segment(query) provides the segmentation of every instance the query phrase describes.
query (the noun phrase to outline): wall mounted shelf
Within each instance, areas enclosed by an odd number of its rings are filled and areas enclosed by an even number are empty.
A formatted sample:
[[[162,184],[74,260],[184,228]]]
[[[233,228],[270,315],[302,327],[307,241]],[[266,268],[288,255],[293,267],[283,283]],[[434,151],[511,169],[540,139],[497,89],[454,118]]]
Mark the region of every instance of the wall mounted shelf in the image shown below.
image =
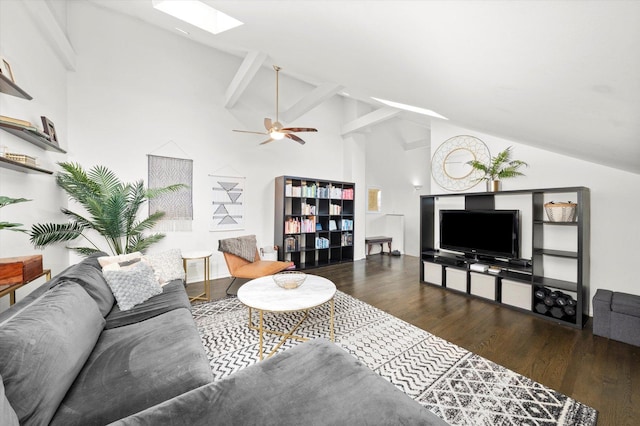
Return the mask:
[[[53,172],[45,169],[28,165],[18,162],[7,159],[3,157],[0,157],[0,168],[4,168],[20,172],[27,173],[36,173],[53,174]]]
[[[21,98],[29,100],[33,99],[31,96],[3,74],[0,74],[0,92]]]
[[[17,125],[13,125],[6,123],[0,123],[0,129],[12,134],[42,149],[61,153],[65,153],[67,152],[48,140],[44,135],[35,131]]]

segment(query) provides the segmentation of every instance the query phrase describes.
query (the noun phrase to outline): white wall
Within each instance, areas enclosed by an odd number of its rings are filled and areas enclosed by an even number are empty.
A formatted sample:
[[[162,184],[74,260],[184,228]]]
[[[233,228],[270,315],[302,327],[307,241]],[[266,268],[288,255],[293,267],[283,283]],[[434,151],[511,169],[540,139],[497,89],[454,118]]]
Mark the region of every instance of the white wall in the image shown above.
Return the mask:
[[[403,136],[398,134],[395,119],[377,126],[372,132],[366,134],[366,187],[379,188],[382,192],[381,213],[366,213],[366,236],[384,235],[393,237],[393,249],[414,256],[419,256],[419,195],[428,193],[430,182],[430,152],[428,146],[409,149],[405,146]],[[429,128],[422,128],[417,131],[422,133],[426,139],[430,132]],[[397,235],[399,227],[404,226],[403,235]],[[380,252],[379,246],[373,248],[372,253]],[[414,185],[422,185],[420,190],[415,190]],[[402,220],[396,215],[403,215]]]
[[[275,75],[269,59],[237,106],[230,110],[224,108],[224,92],[243,60],[195,43],[177,34],[170,33],[83,2],[75,2],[69,5],[69,37],[77,53],[77,71],[69,75],[69,160],[76,161],[87,167],[100,164],[110,167],[125,181],[147,179],[147,153],[194,159],[194,219],[192,232],[169,232],[164,240],[151,248],[150,252],[176,247],[186,250],[207,250],[214,251],[212,277],[229,276],[224,261],[217,251],[218,239],[245,234],[256,234],[260,245],[273,244],[274,212],[274,177],[285,174],[304,177],[343,180],[342,139],[339,135],[342,100],[335,98],[295,120],[295,125],[318,127],[318,134],[304,134],[307,144],[303,146],[288,140],[259,145],[267,137],[232,132],[232,129],[261,130],[264,116],[275,116]],[[209,232],[210,196],[209,174],[246,176],[245,230],[233,232]],[[284,110],[312,88],[289,78],[282,72],[280,80],[280,110]],[[201,268],[193,276],[202,277]]]
[[[60,146],[65,150],[68,146],[66,69],[52,50],[47,38],[42,34],[24,5],[16,1],[0,1],[0,53],[11,65],[17,84],[33,97],[31,101],[0,93],[0,115],[23,119],[41,128],[41,116],[46,116],[55,124]],[[30,202],[8,206],[0,209],[0,221],[23,223],[23,228],[29,229],[32,224],[48,220],[63,220],[59,209],[66,204],[66,196],[56,187],[54,176],[43,174],[29,174],[0,168],[0,195],[16,198],[28,198]],[[67,251],[63,246],[52,247],[42,250],[36,249],[30,244],[28,234],[0,230],[0,258],[38,254],[42,254],[44,268],[50,268],[56,274],[69,264]],[[0,131],[0,147],[6,147],[7,151],[36,157],[38,165],[43,169],[56,170],[56,162],[65,160],[64,154],[43,150],[7,132]],[[44,281],[40,279],[15,292],[18,299]],[[8,296],[0,299],[0,311],[8,306]],[[56,11],[64,15],[65,4],[58,3]]]
[[[630,173],[534,148],[522,144],[481,133],[438,120],[432,124],[432,154],[445,141],[453,136],[468,134],[483,140],[493,156],[507,147],[513,146],[513,158],[525,161],[529,164],[528,168],[522,169],[526,176],[503,181],[503,190],[582,186],[590,188],[591,198],[591,298],[599,288],[638,294],[638,281],[635,263],[640,256],[640,248],[637,243],[640,232],[640,222],[637,215],[640,210],[640,198],[637,193],[640,186],[640,176]],[[441,188],[432,179],[432,193],[444,193],[448,192]],[[481,192],[485,189],[482,183],[467,192]]]

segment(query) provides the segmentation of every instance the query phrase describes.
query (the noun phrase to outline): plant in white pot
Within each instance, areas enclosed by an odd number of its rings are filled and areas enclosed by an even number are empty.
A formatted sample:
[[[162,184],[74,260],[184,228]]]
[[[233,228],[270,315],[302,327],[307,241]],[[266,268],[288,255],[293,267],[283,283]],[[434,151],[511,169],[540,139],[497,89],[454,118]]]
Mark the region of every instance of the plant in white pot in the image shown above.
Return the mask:
[[[520,160],[511,160],[512,150],[511,152],[512,147],[508,147],[496,156],[491,158],[491,162],[487,165],[475,159],[466,163],[470,165],[475,169],[482,171],[486,174],[478,180],[482,181],[483,180],[487,182],[487,191],[494,192],[501,190],[501,179],[511,178],[525,175],[517,169],[523,166],[527,167],[529,165],[525,162]]]

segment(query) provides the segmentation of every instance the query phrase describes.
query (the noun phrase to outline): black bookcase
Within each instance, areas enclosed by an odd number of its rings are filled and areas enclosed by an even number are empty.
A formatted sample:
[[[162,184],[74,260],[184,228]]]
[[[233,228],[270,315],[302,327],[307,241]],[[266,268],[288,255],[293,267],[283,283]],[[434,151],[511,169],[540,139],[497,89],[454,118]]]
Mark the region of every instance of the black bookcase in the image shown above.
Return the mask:
[[[352,262],[354,258],[354,207],[355,183],[309,178],[286,176],[280,176],[275,179],[275,221],[274,242],[278,249],[278,259],[284,261],[293,261],[299,270],[343,262]]]
[[[585,187],[563,187],[490,193],[446,194],[421,196],[420,205],[421,223],[420,236],[421,252],[420,279],[422,283],[432,284],[487,300],[576,328],[583,328],[587,320],[590,299],[589,286],[590,254],[590,190]],[[517,197],[527,199],[520,214],[531,224],[531,258],[513,262],[498,260],[480,262],[496,268],[491,272],[474,271],[474,261],[456,254],[438,249],[439,233],[437,219],[440,205],[449,203],[455,197],[463,197],[457,204],[465,209],[494,209],[498,197]],[[577,204],[575,220],[568,222],[551,222],[547,216],[544,204],[550,201],[571,201]],[[560,268],[571,273],[569,277],[554,276],[560,263]],[[558,304],[558,296],[563,303]]]

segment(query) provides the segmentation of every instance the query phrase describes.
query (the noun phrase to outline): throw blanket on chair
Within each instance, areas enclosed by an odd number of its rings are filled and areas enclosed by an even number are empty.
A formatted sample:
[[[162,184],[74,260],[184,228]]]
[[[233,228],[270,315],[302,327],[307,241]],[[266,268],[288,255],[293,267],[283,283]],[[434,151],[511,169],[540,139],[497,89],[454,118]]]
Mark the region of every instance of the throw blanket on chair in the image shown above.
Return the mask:
[[[250,262],[254,261],[256,256],[257,244],[256,235],[248,235],[239,237],[219,240],[219,244],[218,251],[235,255],[240,257]]]

